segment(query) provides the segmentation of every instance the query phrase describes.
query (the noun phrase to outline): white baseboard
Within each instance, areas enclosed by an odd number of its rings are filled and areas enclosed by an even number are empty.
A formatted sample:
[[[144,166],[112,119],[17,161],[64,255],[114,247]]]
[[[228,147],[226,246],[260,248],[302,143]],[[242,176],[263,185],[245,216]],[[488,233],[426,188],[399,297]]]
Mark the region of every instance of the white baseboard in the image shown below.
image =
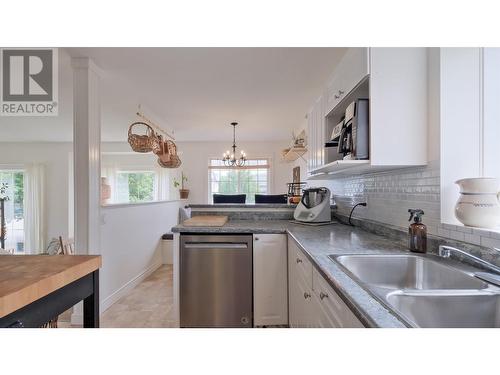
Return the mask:
[[[146,269],[142,272],[130,280],[117,290],[100,302],[100,312],[101,314],[123,297],[131,290],[160,267],[161,267],[162,263],[161,258],[159,261],[153,264]]]
[[[133,278],[126,283],[121,287],[109,296],[100,302],[100,312],[101,314],[129,292],[131,290],[160,267],[162,266],[162,261],[160,260],[149,267],[138,275]],[[83,313],[82,302],[73,307],[73,311],[71,315],[70,321],[72,325],[83,325]]]

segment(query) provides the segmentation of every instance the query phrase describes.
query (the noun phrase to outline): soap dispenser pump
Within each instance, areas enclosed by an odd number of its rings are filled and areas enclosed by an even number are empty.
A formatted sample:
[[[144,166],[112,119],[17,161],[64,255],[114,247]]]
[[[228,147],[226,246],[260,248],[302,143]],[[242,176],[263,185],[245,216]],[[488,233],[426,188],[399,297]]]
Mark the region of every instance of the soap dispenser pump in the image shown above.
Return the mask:
[[[424,211],[420,209],[409,209],[410,216],[409,221],[414,220],[414,222],[409,225],[409,247],[410,251],[420,253],[427,253],[427,229],[426,225],[422,223],[422,215],[424,215]]]

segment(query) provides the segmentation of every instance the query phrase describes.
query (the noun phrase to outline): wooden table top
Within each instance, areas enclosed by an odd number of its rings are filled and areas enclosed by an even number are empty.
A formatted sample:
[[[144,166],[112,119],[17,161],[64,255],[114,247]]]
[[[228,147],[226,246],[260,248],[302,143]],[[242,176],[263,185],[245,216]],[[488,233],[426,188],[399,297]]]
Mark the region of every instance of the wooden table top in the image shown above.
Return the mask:
[[[9,314],[94,271],[101,267],[101,256],[88,255],[0,255],[0,318]]]

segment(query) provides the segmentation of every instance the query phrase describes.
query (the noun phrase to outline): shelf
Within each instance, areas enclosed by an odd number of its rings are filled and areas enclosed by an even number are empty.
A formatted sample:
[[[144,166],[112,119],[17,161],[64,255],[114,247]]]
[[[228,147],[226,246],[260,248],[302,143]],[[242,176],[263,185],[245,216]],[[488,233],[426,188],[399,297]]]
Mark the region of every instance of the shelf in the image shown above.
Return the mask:
[[[284,160],[290,162],[294,161],[301,157],[307,152],[307,148],[303,147],[293,147],[285,153],[286,154],[282,154],[283,161]]]
[[[398,170],[410,168],[414,168],[416,166],[398,165],[372,165],[369,160],[339,160],[327,164],[321,167],[315,169],[309,172],[308,180],[325,180],[332,179],[336,177],[351,176],[373,173],[384,172],[394,170]],[[427,164],[422,164],[418,166],[424,166]]]
[[[332,174],[340,172],[346,169],[357,168],[361,167],[365,169],[370,166],[370,160],[337,160],[315,169],[310,172],[311,174],[326,173]]]

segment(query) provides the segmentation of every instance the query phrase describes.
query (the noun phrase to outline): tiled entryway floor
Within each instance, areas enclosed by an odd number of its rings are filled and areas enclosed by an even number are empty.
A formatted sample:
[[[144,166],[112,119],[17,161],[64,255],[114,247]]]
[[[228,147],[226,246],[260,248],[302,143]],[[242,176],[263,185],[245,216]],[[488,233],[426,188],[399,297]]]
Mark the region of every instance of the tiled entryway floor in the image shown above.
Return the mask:
[[[172,315],[173,299],[173,269],[171,265],[163,265],[138,285],[125,296],[114,304],[101,315],[100,322],[101,328],[166,328],[175,327]],[[81,326],[70,325],[69,321],[70,312],[60,315],[59,328],[70,328],[68,327],[80,328]]]
[[[171,265],[163,265],[157,270],[138,285],[126,296],[114,304],[101,315],[101,328],[159,328],[174,327],[174,322],[172,317],[173,295],[173,270]]]

